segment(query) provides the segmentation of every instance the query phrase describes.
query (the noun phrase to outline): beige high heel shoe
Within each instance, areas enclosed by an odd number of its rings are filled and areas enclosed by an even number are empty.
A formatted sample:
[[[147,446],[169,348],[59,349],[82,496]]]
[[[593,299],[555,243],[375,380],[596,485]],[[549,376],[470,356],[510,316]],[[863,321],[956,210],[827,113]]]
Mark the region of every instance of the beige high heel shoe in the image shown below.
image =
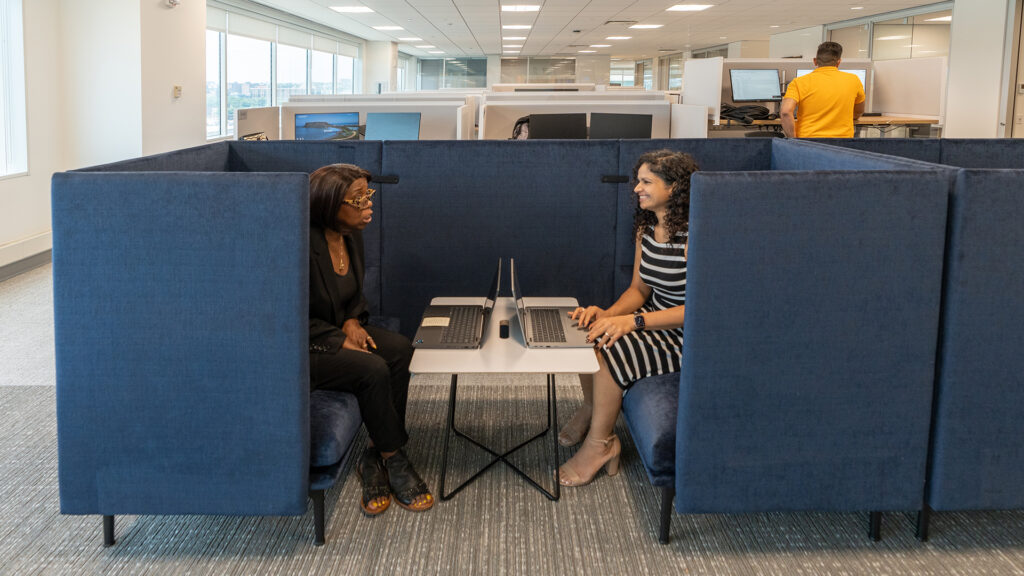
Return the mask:
[[[579,407],[570,419],[558,433],[558,443],[563,446],[570,447],[577,445],[583,440],[589,430],[592,411],[592,407],[586,410],[586,417],[579,418],[585,409],[585,404]]]
[[[585,445],[589,444],[602,447],[605,452],[603,461],[589,477],[585,478],[578,473],[573,466],[572,461],[575,456],[560,467],[559,472],[559,485],[570,487],[582,486],[591,483],[603,466],[609,476],[615,476],[619,470],[621,450],[621,445],[616,435],[612,435],[603,440],[588,438],[584,441]]]

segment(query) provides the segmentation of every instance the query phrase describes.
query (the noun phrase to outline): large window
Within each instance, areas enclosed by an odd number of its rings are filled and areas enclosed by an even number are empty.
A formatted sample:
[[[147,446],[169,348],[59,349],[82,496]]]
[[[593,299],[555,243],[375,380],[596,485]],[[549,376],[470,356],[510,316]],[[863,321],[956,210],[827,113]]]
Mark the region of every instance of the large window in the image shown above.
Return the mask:
[[[576,78],[576,58],[561,58],[529,57],[527,58],[501,58],[501,83],[574,83]]]
[[[0,176],[27,172],[27,152],[24,53],[21,0],[0,0]]]
[[[425,59],[419,60],[418,82],[420,90],[433,90],[443,88],[481,88],[486,87],[486,75],[487,69],[486,58],[448,58],[444,59]]]
[[[631,60],[613,60],[611,61],[609,85],[616,86],[630,87],[634,86],[635,63]]]
[[[356,92],[359,48],[355,39],[344,38],[317,24],[305,21],[295,21],[296,17],[281,12],[280,16],[287,25],[279,25],[264,13],[270,8],[262,7],[258,13],[234,13],[245,0],[233,0],[230,5],[216,0],[207,0],[206,64],[207,68],[207,138],[214,138],[236,134],[236,111],[245,108],[276,106],[287,102],[295,95],[321,95]]]

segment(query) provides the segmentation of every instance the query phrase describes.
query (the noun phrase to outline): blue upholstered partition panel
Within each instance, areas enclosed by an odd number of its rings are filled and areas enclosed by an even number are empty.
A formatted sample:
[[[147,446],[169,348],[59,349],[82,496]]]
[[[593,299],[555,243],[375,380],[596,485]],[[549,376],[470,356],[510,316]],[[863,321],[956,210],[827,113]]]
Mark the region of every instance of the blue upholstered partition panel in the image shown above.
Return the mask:
[[[937,510],[976,509],[1008,509],[1024,507],[1024,419],[1021,414],[1024,398],[1024,269],[1021,258],[1024,253],[1024,172],[1016,170],[965,170],[960,173],[953,199],[943,309],[943,327],[933,440],[933,458],[928,503]]]
[[[814,142],[786,139],[771,139],[772,145],[771,170],[785,171],[790,170],[916,170],[941,169],[942,167],[934,164],[871,152],[821,144]]]
[[[201,172],[221,172],[228,169],[229,144],[225,142],[215,143],[138,158],[131,159],[82,169],[83,172],[149,172],[178,171]]]
[[[823,144],[906,158],[932,163],[941,163],[941,150],[944,140],[929,138],[863,138],[831,139],[816,139],[811,141]]]
[[[441,296],[485,296],[498,258],[515,257],[523,290],[530,296],[574,296],[582,303],[606,305],[611,301],[616,227],[617,184],[601,182],[601,175],[614,173],[619,162],[617,141],[421,141],[417,142],[386,142],[383,149],[383,173],[401,176],[398,184],[383,186],[381,219],[384,259],[382,311],[401,318],[403,333],[413,333],[430,298]],[[507,282],[502,287],[503,296],[511,294]]]
[[[946,171],[888,172],[778,173],[699,173],[693,177],[686,319],[677,436],[676,502],[679,512],[743,512],[814,509],[863,510],[918,509],[922,500],[937,337],[947,202],[951,181]]]
[[[620,140],[618,175],[631,178],[632,170],[639,156],[646,152],[661,149],[677,150],[691,154],[702,170],[715,171],[746,171],[769,170],[771,162],[771,144],[769,139],[748,139],[721,138],[717,139],[678,139]],[[631,234],[636,206],[633,181],[619,185],[618,193],[615,280],[614,299],[628,287],[632,277],[635,248],[635,241]]]
[[[74,514],[302,514],[306,508],[310,447],[308,351],[308,181],[304,174],[171,173],[56,173],[52,183],[53,247],[59,466],[61,511]]]
[[[941,163],[946,165],[967,168],[1020,169],[1024,169],[1024,142],[1018,139],[1008,138],[998,139],[941,139]]]
[[[235,141],[230,143],[229,167],[231,171],[248,172],[302,172],[308,174],[323,166],[338,163],[355,164],[369,171],[375,176],[381,176],[381,141],[356,141],[334,142],[310,141]],[[380,314],[381,289],[381,255],[379,218],[384,195],[374,197],[376,217],[378,221],[367,227],[363,233],[365,257],[365,277],[364,292],[369,303],[371,315]],[[381,191],[386,190],[387,185],[372,183],[371,187]]]

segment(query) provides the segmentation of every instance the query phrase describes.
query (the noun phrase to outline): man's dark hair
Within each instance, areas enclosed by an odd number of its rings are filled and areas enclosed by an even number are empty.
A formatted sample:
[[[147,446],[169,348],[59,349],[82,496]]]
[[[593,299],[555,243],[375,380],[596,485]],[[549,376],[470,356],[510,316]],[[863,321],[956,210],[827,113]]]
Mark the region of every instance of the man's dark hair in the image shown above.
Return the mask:
[[[337,216],[346,194],[352,183],[359,179],[364,178],[369,182],[372,178],[369,172],[357,166],[349,164],[334,164],[319,168],[310,175],[310,225],[317,228],[340,231]]]
[[[816,57],[818,66],[836,66],[842,56],[843,48],[839,43],[830,41],[821,43],[818,47]]]

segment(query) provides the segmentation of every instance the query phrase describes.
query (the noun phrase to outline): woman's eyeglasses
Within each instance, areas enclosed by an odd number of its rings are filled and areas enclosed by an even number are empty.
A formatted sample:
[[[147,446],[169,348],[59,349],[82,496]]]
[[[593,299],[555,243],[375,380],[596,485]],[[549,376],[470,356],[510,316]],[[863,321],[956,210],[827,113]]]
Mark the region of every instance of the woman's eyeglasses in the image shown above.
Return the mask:
[[[342,201],[360,210],[367,208],[371,197],[376,193],[376,189],[367,188],[366,192],[356,196],[351,199],[343,199]]]

